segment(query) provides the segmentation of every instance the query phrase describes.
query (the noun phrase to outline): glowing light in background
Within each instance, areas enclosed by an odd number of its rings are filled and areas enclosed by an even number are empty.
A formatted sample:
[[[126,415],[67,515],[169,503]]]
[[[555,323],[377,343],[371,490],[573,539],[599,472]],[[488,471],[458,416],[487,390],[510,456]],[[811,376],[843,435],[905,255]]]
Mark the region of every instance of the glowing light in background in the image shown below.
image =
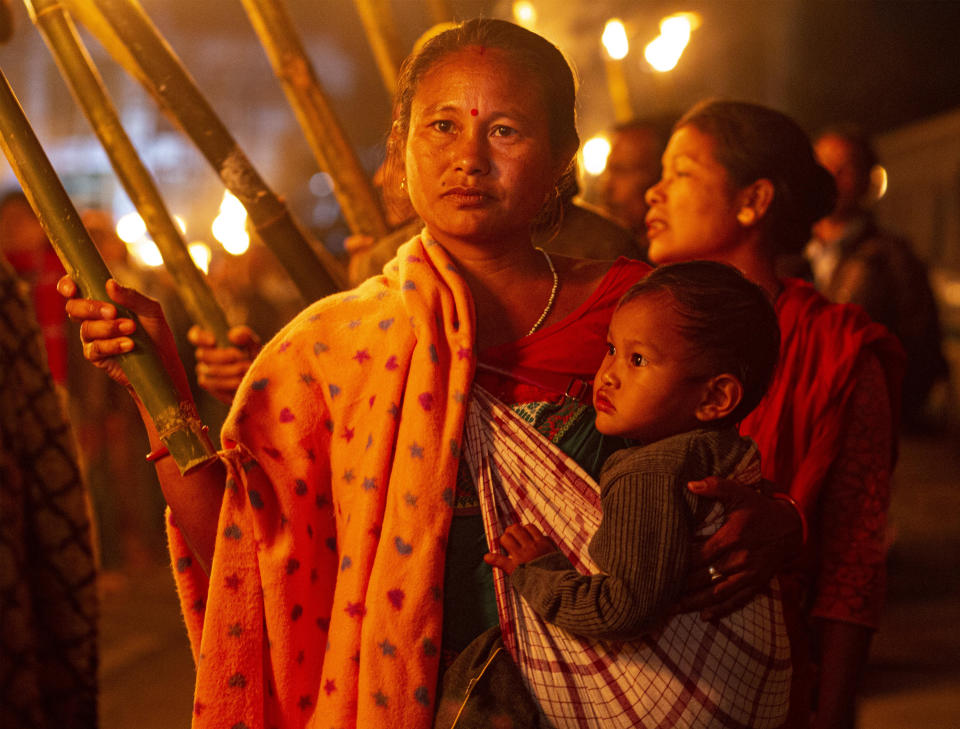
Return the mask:
[[[527,0],[517,0],[513,5],[512,9],[513,15],[518,24],[528,28],[536,24],[537,16],[536,10],[532,3]]]
[[[322,171],[314,174],[309,181],[309,188],[312,193],[319,197],[325,197],[331,195],[334,190],[333,178],[327,173]]]
[[[699,27],[700,21],[699,16],[694,13],[679,13],[662,19],[660,26],[661,34],[645,47],[644,55],[648,63],[657,71],[666,72],[675,68],[689,41],[693,30]]]
[[[607,159],[611,149],[610,142],[603,136],[599,135],[590,139],[584,143],[582,152],[584,169],[591,175],[599,175],[605,170]]]
[[[196,241],[189,244],[188,249],[190,255],[196,266],[206,274],[209,273],[209,269],[212,256],[212,252],[208,245],[202,241]]]
[[[146,226],[139,214],[135,212],[131,212],[119,218],[116,225],[116,232],[118,236],[122,240],[129,245],[135,243],[143,237],[146,233]]]
[[[608,21],[605,25],[601,40],[609,56],[615,60],[621,60],[626,57],[629,51],[629,43],[624,25],[620,20],[615,18]]]
[[[211,227],[212,234],[227,252],[233,255],[241,255],[249,248],[250,238],[246,230],[246,211],[242,204],[231,192],[225,191],[218,216],[214,220]]]
[[[173,217],[174,222],[182,234],[186,234],[187,228],[185,220],[179,215],[174,214]]]
[[[155,268],[163,265],[163,258],[158,248],[154,242],[146,237],[141,237],[140,239],[128,244],[128,248],[136,260],[146,267]]]
[[[884,197],[888,188],[888,174],[885,168],[881,165],[877,164],[870,170],[870,176],[871,186],[875,200],[878,201]]]

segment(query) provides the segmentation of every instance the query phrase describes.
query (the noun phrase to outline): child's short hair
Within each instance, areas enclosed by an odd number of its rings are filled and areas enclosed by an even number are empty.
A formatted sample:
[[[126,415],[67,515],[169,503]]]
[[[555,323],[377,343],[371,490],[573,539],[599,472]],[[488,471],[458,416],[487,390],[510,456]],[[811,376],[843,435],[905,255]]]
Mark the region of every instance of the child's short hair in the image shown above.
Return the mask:
[[[696,358],[706,368],[705,377],[728,373],[738,377],[744,389],[742,400],[734,411],[716,423],[739,422],[755,408],[766,392],[779,358],[780,334],[777,316],[765,291],[729,264],[710,261],[694,261],[663,265],[654,269],[625,293],[618,304],[618,308],[631,301],[648,294],[667,293],[674,310],[681,316],[680,334],[692,345]]]

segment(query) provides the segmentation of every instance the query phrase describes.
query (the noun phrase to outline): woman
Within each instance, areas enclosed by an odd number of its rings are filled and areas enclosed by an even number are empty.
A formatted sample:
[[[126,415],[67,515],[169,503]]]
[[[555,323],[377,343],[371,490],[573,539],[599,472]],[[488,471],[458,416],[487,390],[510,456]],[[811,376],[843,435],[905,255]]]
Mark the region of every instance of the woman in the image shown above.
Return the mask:
[[[598,470],[605,454],[587,406],[562,394],[573,382],[591,377],[602,357],[608,320],[619,295],[648,270],[644,264],[622,260],[614,265],[549,256],[531,246],[531,232],[554,223],[561,178],[572,174],[577,143],[573,76],[560,51],[540,37],[504,21],[473,20],[434,39],[402,68],[389,150],[426,230],[403,247],[385,274],[309,307],[266,345],[244,380],[223,430],[222,458],[200,472],[181,477],[169,457],[156,462],[171,515],[171,545],[179,588],[198,665],[195,725],[300,726],[321,716],[324,725],[426,727],[432,722],[441,649],[457,651],[498,622],[475,487],[460,459],[468,393],[475,383],[505,400],[589,470]],[[66,308],[81,325],[86,356],[122,380],[111,356],[131,349],[134,324],[109,304],[71,299]],[[153,302],[110,282],[107,289],[114,301],[132,309],[158,345],[185,398],[191,397],[162,314]],[[771,499],[766,513],[789,533],[797,517]],[[69,297],[76,288],[65,278],[60,290]],[[147,422],[153,446],[160,446],[154,427]]]
[[[654,264],[706,258],[731,264],[765,288],[776,303],[783,341],[777,374],[764,401],[741,425],[741,432],[754,438],[761,450],[764,477],[781,486],[805,510],[811,535],[797,579],[807,616],[812,619],[813,653],[820,671],[814,727],[851,726],[857,678],[866,660],[871,633],[876,629],[885,586],[884,530],[890,475],[896,454],[896,407],[903,363],[902,353],[892,336],[855,307],[830,304],[801,280],[780,280],[774,271],[777,256],[797,252],[809,238],[811,224],[830,210],[834,194],[831,176],[816,163],[807,135],[784,114],[752,104],[713,100],[696,105],[677,122],[665,153],[662,179],[647,192],[649,255]],[[797,690],[794,703],[801,712],[804,694]]]

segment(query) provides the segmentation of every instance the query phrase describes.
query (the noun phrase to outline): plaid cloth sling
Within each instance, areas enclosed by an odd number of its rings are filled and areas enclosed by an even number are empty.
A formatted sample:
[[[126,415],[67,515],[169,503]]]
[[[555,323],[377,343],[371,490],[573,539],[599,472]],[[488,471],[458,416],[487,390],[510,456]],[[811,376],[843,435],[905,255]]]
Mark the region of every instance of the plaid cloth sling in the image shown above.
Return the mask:
[[[559,729],[639,727],[712,727],[761,729],[780,726],[787,716],[791,674],[789,647],[776,580],[746,606],[718,622],[702,621],[695,612],[673,616],[655,635],[627,642],[603,642],[580,638],[542,620],[509,585],[502,571],[493,571],[503,639],[546,717]],[[475,384],[466,423],[465,455],[477,484],[488,544],[495,545],[508,524],[525,521],[539,525],[582,573],[598,572],[586,549],[601,517],[598,486],[576,463],[501,403]],[[755,453],[735,474],[740,482],[759,483],[759,460]],[[722,507],[717,505],[697,534],[713,533],[722,521]]]

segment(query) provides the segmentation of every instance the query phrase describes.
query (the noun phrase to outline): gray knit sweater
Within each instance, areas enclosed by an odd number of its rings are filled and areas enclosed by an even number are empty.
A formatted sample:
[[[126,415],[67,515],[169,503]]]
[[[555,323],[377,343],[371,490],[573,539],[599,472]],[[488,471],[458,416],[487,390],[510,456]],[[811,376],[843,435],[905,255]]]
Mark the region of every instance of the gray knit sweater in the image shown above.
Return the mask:
[[[557,551],[518,567],[509,579],[539,616],[577,635],[593,638],[623,640],[639,637],[657,628],[676,600],[687,571],[692,537],[713,506],[713,500],[699,498],[686,488],[687,482],[711,476],[729,476],[753,444],[747,439],[741,438],[733,427],[721,429],[699,429],[663,439],[652,444],[620,450],[609,456],[599,477],[603,519],[589,545],[589,553],[603,573],[586,576],[576,571],[564,555]]]

